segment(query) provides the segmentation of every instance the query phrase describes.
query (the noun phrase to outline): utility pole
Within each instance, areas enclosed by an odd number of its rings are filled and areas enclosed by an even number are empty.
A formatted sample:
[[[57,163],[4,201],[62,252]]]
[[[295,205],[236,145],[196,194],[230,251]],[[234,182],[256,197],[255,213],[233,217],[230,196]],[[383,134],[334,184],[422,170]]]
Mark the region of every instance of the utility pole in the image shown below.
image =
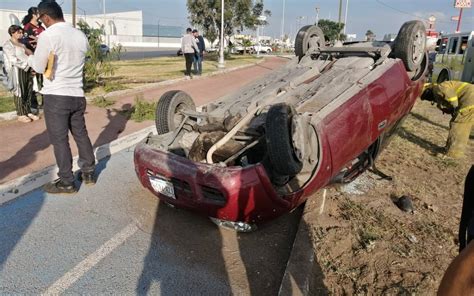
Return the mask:
[[[340,0],[339,3],[339,14],[338,23],[341,23],[342,21],[342,0]]]
[[[283,11],[281,19],[281,26],[280,37],[283,44],[283,40],[285,32],[285,0],[283,0]],[[282,50],[283,52],[283,47]]]
[[[346,0],[345,14],[344,25],[343,33],[345,34],[346,32],[347,23],[348,7],[349,0]]]
[[[221,0],[221,20],[220,39],[220,48],[219,55],[218,68],[225,68],[224,57],[224,0]]]
[[[105,41],[107,44],[108,47],[109,45],[107,41],[106,24],[106,0],[102,0],[103,6],[103,23],[104,37]]]
[[[76,27],[76,0],[72,0],[72,21],[73,27]]]
[[[319,17],[320,7],[316,7],[315,10],[316,8],[316,20],[315,24],[318,25],[319,19]]]

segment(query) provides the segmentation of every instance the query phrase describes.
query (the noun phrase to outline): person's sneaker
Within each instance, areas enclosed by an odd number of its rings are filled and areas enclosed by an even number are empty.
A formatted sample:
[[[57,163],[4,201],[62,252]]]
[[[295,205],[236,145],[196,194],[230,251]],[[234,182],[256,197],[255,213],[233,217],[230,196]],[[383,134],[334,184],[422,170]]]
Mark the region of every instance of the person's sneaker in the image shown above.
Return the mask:
[[[53,194],[68,194],[75,193],[77,192],[77,188],[75,187],[73,183],[69,183],[65,182],[60,179],[50,182],[43,186],[43,190],[48,193]]]
[[[80,176],[80,180],[81,180],[87,185],[92,185],[96,184],[96,181],[94,177],[94,173],[93,172],[87,173],[81,172]]]

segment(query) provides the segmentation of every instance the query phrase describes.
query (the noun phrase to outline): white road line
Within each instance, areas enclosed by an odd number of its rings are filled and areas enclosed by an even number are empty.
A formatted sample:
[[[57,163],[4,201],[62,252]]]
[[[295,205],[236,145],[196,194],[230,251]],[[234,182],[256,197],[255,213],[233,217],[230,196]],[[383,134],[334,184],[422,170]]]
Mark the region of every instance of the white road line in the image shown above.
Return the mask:
[[[321,203],[319,214],[321,215],[323,213],[325,205],[327,190],[328,189],[324,189],[323,194],[322,205]]]
[[[112,252],[115,249],[123,243],[139,229],[135,224],[130,224],[123,229],[117,234],[112,238],[104,244],[97,250],[81,262],[68,272],[45,291],[42,295],[58,295],[62,293],[66,290],[86,273]]]

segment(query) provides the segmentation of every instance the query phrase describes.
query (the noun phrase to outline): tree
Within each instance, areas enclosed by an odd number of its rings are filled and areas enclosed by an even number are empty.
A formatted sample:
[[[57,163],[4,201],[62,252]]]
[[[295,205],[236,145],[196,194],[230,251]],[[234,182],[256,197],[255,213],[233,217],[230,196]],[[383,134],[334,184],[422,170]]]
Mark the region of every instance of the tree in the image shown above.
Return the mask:
[[[99,29],[92,28],[85,22],[81,20],[78,24],[79,29],[85,34],[88,39],[89,45],[89,49],[87,53],[87,59],[84,67],[85,83],[86,88],[89,88],[97,84],[100,84],[102,79],[106,76],[110,76],[114,74],[115,69],[111,62],[113,58],[118,58],[121,50],[121,46],[115,47],[108,53],[103,52],[100,47],[102,43],[102,36],[104,33],[103,26]]]
[[[365,35],[366,37],[366,41],[374,41],[376,36],[370,29],[368,30],[367,31]]]
[[[326,41],[330,41],[333,42],[337,40],[341,40],[342,41],[346,40],[346,35],[342,33],[341,32],[344,27],[344,23],[338,23],[330,20],[324,19],[320,19],[322,20],[319,20],[317,25],[320,27],[323,32],[325,36]]]
[[[257,25],[266,25],[267,21],[261,22],[257,19],[262,13],[270,17],[271,13],[268,9],[264,11],[263,1],[259,0],[255,2],[251,0],[239,0],[233,1],[229,0],[225,0],[224,10],[224,34],[228,35],[232,35],[235,31],[240,32],[246,29],[254,30]],[[187,5],[188,11],[190,15],[189,19],[192,25],[200,27],[207,38],[212,42],[217,39],[220,33],[221,21],[221,0],[188,0]]]

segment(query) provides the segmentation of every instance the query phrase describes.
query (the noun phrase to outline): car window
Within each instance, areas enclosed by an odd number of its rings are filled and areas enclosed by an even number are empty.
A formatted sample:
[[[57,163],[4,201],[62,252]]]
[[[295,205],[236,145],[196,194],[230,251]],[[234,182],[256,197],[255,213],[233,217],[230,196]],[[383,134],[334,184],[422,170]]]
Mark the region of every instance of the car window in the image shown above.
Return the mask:
[[[444,54],[446,52],[446,48],[448,40],[447,38],[442,38],[440,42],[439,49],[439,53]]]
[[[451,37],[449,41],[449,47],[448,54],[456,54],[456,51],[458,43],[459,37]]]
[[[466,51],[468,43],[468,36],[465,36],[461,37],[461,43],[458,54],[464,54],[465,50]]]

